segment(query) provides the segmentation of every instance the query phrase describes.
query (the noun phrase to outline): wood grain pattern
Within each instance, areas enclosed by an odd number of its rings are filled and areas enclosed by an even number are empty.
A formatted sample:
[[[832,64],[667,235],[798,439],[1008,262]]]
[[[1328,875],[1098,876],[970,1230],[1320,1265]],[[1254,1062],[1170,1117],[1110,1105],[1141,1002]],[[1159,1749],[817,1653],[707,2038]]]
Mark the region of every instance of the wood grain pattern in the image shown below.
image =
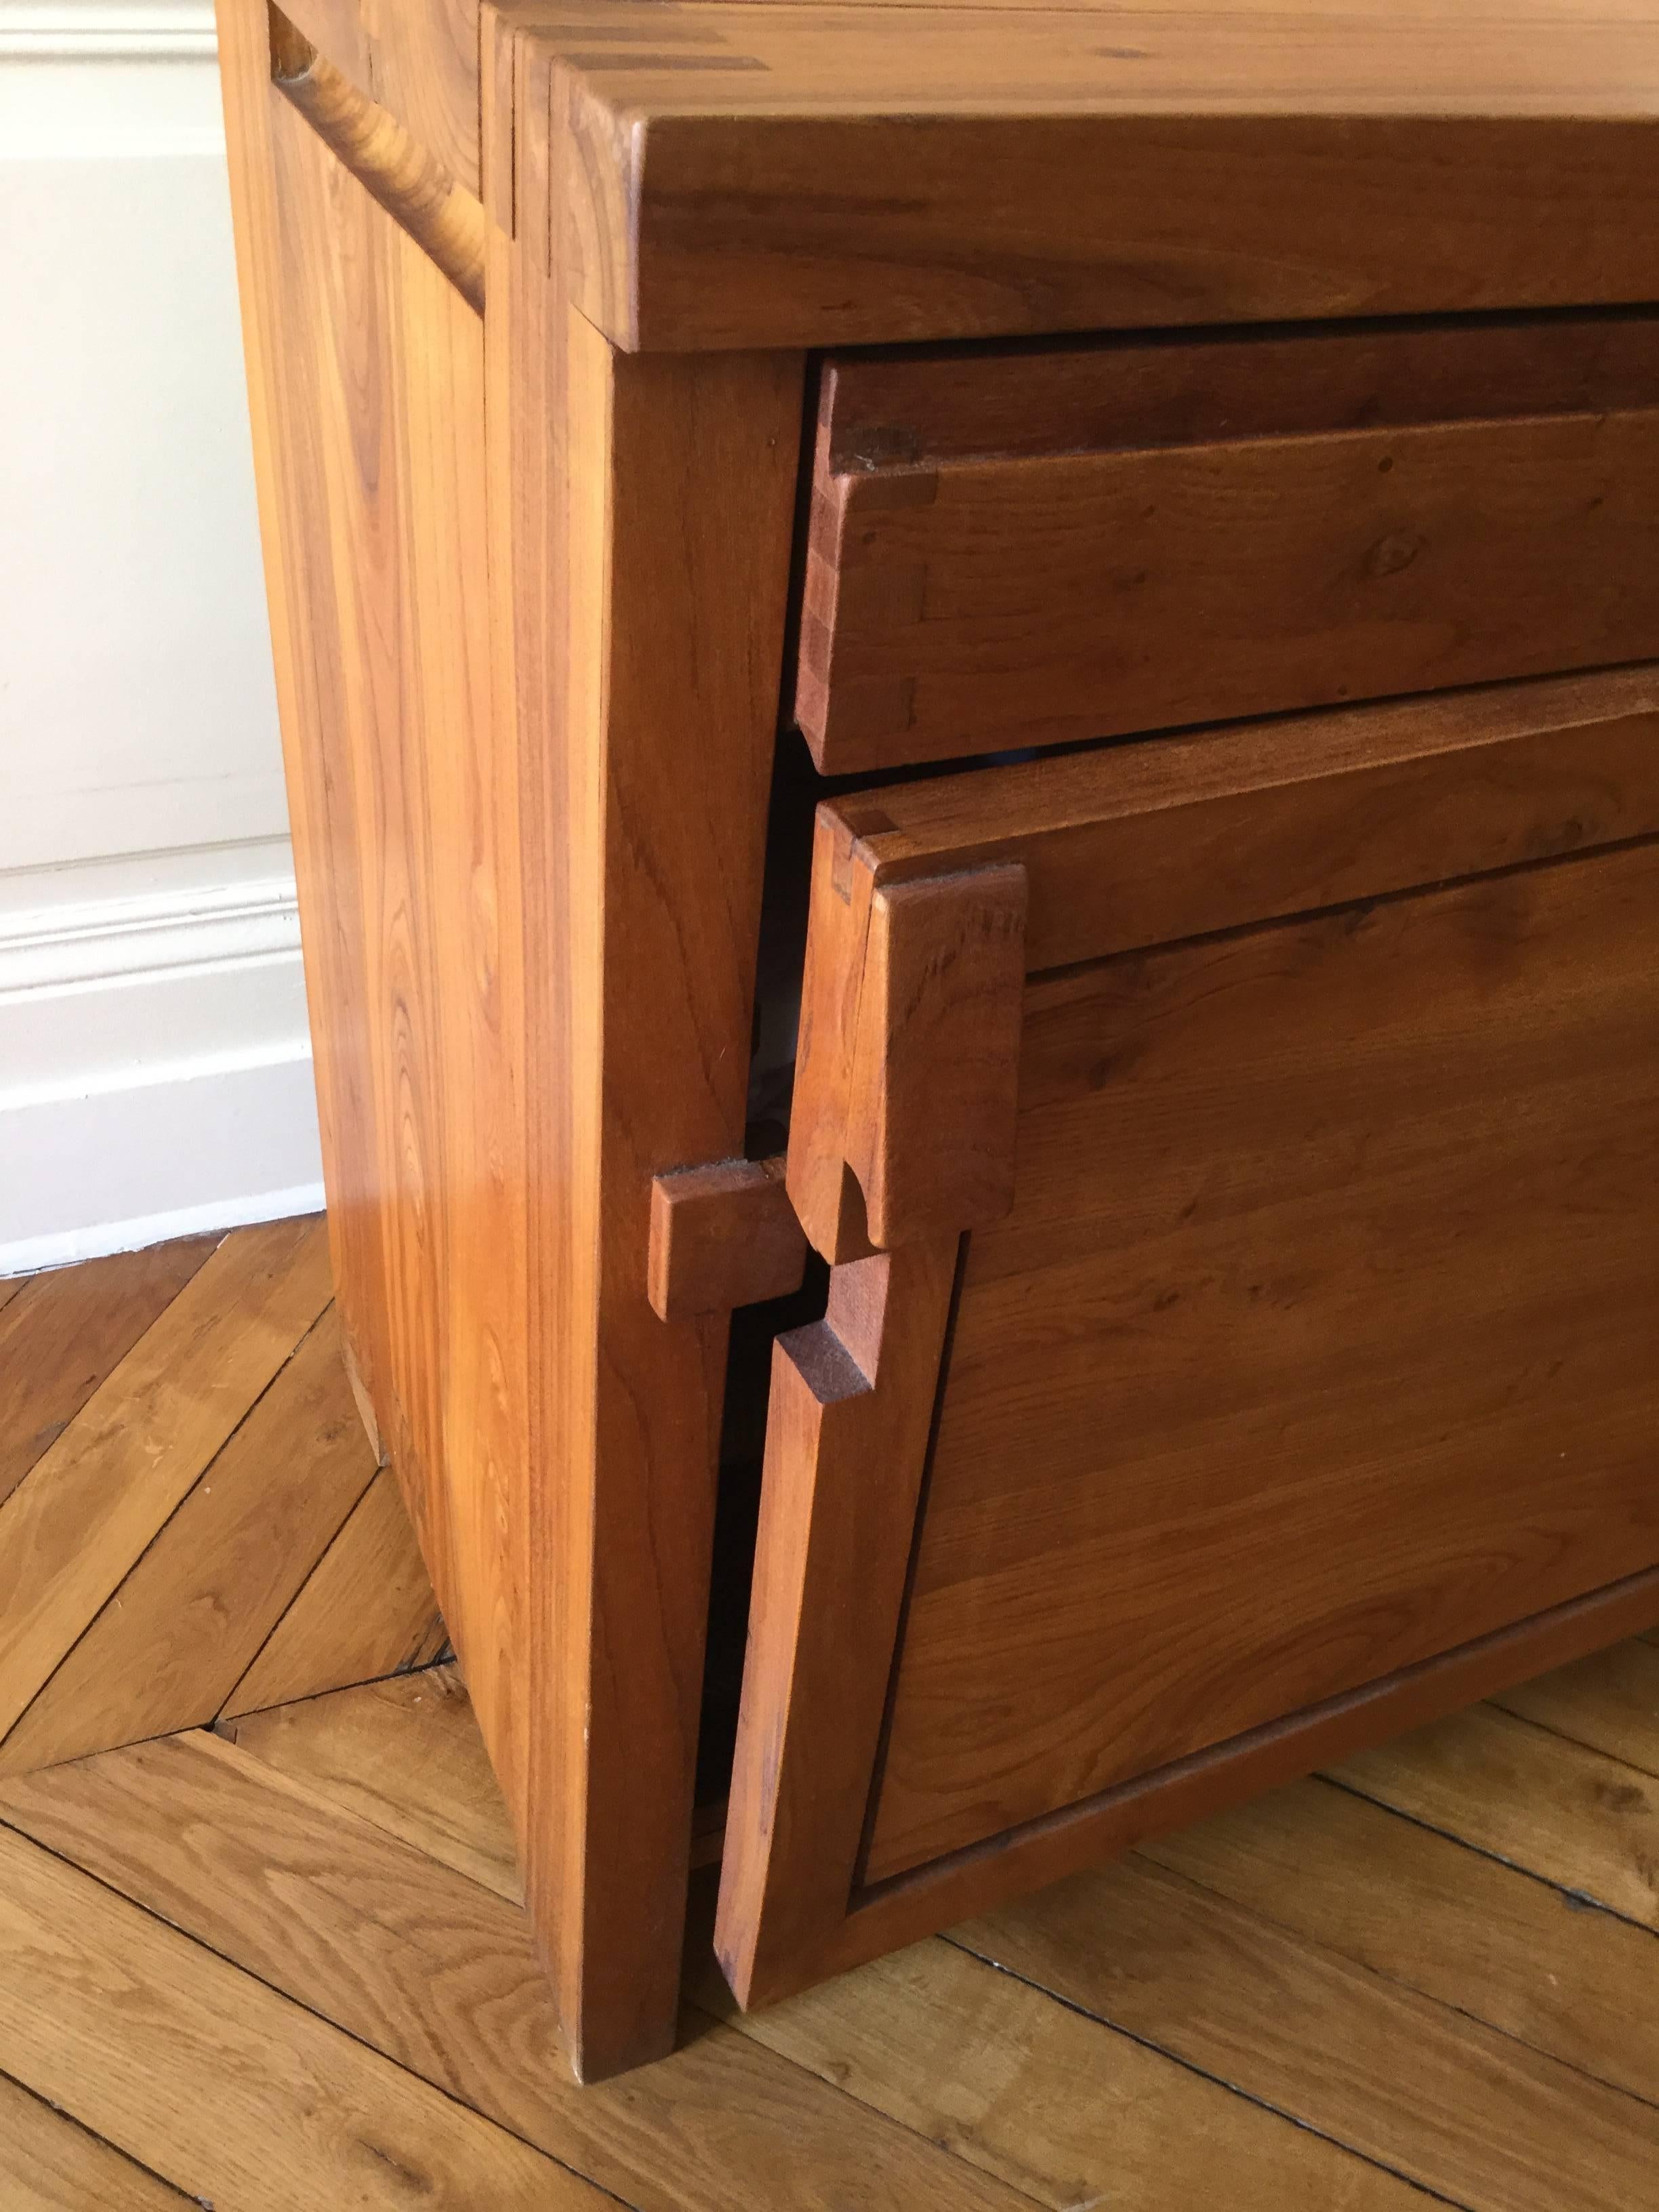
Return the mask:
[[[949,2205],[954,2212],[1011,2212],[1025,2199],[728,2029],[698,2021],[684,2050],[627,2084],[577,2089],[560,2067],[555,2008],[522,1915],[498,1896],[362,1821],[329,1798],[288,1784],[244,1750],[196,1735],[37,1778],[5,1797],[4,1814],[71,1860],[382,2054],[644,2212],[830,2212],[868,2201],[872,2174],[894,2203]],[[486,1808],[500,1850],[511,1847],[505,1810],[493,1789]],[[420,1799],[430,1786],[405,1765],[400,1776]],[[481,2173],[471,2202],[495,2203]],[[319,1717],[320,1702],[295,1715],[298,1726]],[[403,1734],[404,1751],[418,1758],[418,1738]]]
[[[956,1934],[968,1949],[1105,2020],[1373,2154],[1422,2186],[1483,2212],[1583,2212],[1640,2198],[1659,2143],[1659,2115],[1650,2104],[1601,2085],[1577,2070],[1320,1948],[1298,1942],[1267,1921],[1163,1870],[1132,1862],[1103,1875],[1079,1876]]]
[[[811,884],[788,1129],[787,1180],[791,1203],[810,1242],[831,1265],[866,1257],[872,1253],[862,1191],[848,1159],[848,1140],[860,1034],[860,1015],[876,875],[856,864],[853,829],[842,810],[820,805],[815,817],[811,874]]]
[[[887,1876],[1659,1561],[1650,1473],[1658,1218],[1644,1210],[1639,1160],[1651,1139],[1655,1008],[1645,919],[1659,890],[1659,855],[1640,847],[1310,921],[1212,939],[1066,975],[1029,991],[1017,1210],[1006,1224],[975,1236],[965,1269],[870,1856],[872,1877]]]
[[[846,1143],[847,1157],[863,1189],[870,1239],[881,1249],[981,1227],[1000,1219],[1012,1205],[1028,884],[1022,867],[1005,866],[878,887],[871,902]]]
[[[305,1702],[221,1719],[218,1731],[265,1767],[408,1843],[515,1905],[522,1903],[523,1886],[501,1796],[459,1670],[451,1664],[335,1692]]]
[[[647,1293],[658,1318],[672,1322],[791,1294],[801,1286],[807,1245],[784,1188],[784,1159],[781,1156],[763,1161],[731,1160],[655,1176],[653,1185]]]
[[[426,252],[476,311],[483,311],[485,214],[475,193],[462,185],[388,110],[368,98],[272,9],[272,81],[372,196]]]
[[[224,40],[274,618],[352,1361],[449,1616],[527,1869],[526,1888],[577,2071],[592,2078],[651,2057],[671,2041],[691,1812],[726,1325],[651,1309],[653,1185],[742,1151],[765,796],[783,635],[804,362],[800,349],[844,339],[1608,305],[1655,296],[1652,68],[1643,26],[1540,16],[1536,40],[1449,17],[1419,40],[1345,15],[1316,34],[1246,12],[485,4],[476,16],[478,193],[489,211],[483,327],[269,84],[269,43],[252,0],[224,0]],[[1623,1206],[1650,1140],[1636,908],[1654,892],[1650,852],[1552,908],[1536,884],[1612,867],[1521,868],[1590,834],[1577,813],[1500,807],[1489,843],[1523,841],[1497,880],[1406,904],[1287,924],[1285,966],[1215,943],[1044,986],[1045,1060],[1024,1121],[1063,1123],[1082,1151],[1025,1146],[1009,1224],[975,1233],[959,1350],[988,1369],[993,1320],[1047,1376],[1057,1473],[1000,1520],[984,1460],[939,1432],[959,1513],[951,1540],[907,1562],[946,1321],[953,1235],[919,1206],[892,1265],[860,1257],[873,1229],[891,1243],[880,1146],[866,1170],[872,1219],[843,1146],[835,1158],[832,1310],[783,1356],[723,1943],[745,1992],[774,1991],[936,1910],[1010,1826],[1003,1869],[1141,1814],[1118,1795],[1155,1770],[1179,1802],[1229,1774],[1431,1707],[1460,1668],[1582,1647],[1587,1621],[1628,1621],[1655,1550],[1635,1470],[1651,1222]],[[1006,744],[1012,715],[1029,736],[1278,707],[1657,650],[1641,579],[1656,415],[1638,373],[1641,337],[1534,339],[1561,373],[1541,402],[1488,420],[1463,350],[1434,349],[1444,412],[1411,416],[1404,373],[1367,421],[1210,428],[1198,443],[879,465],[848,474],[832,630],[958,627],[969,673],[987,679],[954,700],[830,669],[878,732]],[[1210,1675],[1190,1626],[1152,1638],[1115,1763],[1067,1732],[1068,1638],[1102,1643],[1097,1606],[1049,1606],[1035,1686],[1015,1669],[1006,1765],[984,1779],[984,1674],[1000,1645],[996,1607],[1030,1595],[1046,1534],[1114,1595],[1085,1437],[1114,1432],[1099,1391],[1066,1395],[1103,1331],[1126,1373],[1129,1449],[1191,1417],[1167,1516],[1136,1556],[1148,1589],[1197,1525],[1206,1573],[1224,1540],[1259,1565],[1278,1508],[1305,1509],[1309,1544],[1347,1534],[1364,1585],[1345,1614],[1326,1604],[1341,1575],[1291,1574],[1294,1617],[1274,1644],[1256,1589],[1222,1591]],[[1055,672],[1124,547],[1087,534],[1111,499],[1145,538],[1143,688],[1099,720],[1100,668]],[[1431,1582],[1414,1522],[1473,1431],[1522,1459],[1519,1532],[1455,1528],[1453,1566]],[[912,1565],[911,1629],[935,1606],[983,1629],[967,1727],[954,1736],[906,1656],[893,1686],[890,1753],[865,1836],[892,1649]],[[375,83],[378,0],[301,0],[301,26],[421,156],[445,165],[407,105]],[[1588,781],[1599,821],[1641,813],[1644,735],[1630,721],[1551,803]],[[1115,1152],[1111,1114],[1143,1060],[1211,1183],[1194,1192],[1134,1115]],[[1326,1119],[1269,1128],[1270,1050],[1243,1022],[1292,1005],[1290,1060]],[[1376,1418],[1350,1500],[1321,1496],[1292,1447],[1342,1443],[1341,1400]],[[1226,1055],[1171,1068],[1136,1028],[1163,977],[1178,1046],[1209,993]],[[1182,1278],[1188,1304],[1114,1307],[1088,1237]],[[1233,1520],[1203,1491],[1210,1418],[1266,1470]],[[1457,1019],[1395,1049],[1412,982],[1445,964]],[[1589,1475],[1524,1458],[1574,1437],[1567,1415],[1610,1408]],[[1263,1296],[1250,1206],[1313,1256]],[[1356,1033],[1330,976],[1346,963],[1384,1006],[1383,1045]],[[972,653],[1031,625],[1034,657],[1001,695]],[[1383,1390],[1389,1359],[1419,1353],[1431,1437]],[[869,1585],[876,1629],[848,1668],[845,1568]],[[1554,1378],[1521,1369],[1520,1322],[1571,1340]],[[1225,1340],[1242,1285],[1259,1400],[1227,1364]],[[1274,1689],[1309,1703],[1251,1706],[1242,1685],[1268,1634]],[[1242,1055],[1246,1149],[1215,1133]],[[424,66],[465,140],[468,76]],[[1425,813],[1413,765],[1366,797]],[[1328,586],[1307,642],[1274,612]],[[470,12],[410,11],[408,52]],[[1486,1359],[1454,1376],[1443,1340],[1458,1322]],[[1358,1180],[1364,1217],[1330,1232],[1333,1192]],[[1189,1373],[1123,1347],[1136,1329],[1179,1352]],[[1262,1409],[1288,1391],[1303,1416],[1291,1445]],[[887,917],[929,894],[896,878],[871,909]],[[1450,1286],[1407,1325],[1409,1277]],[[1532,1214],[1498,1196],[1500,1173],[1542,1200]],[[1506,755],[1514,776],[1577,748]]]
[[[376,1474],[220,1707],[228,1717],[426,1665],[437,1657],[446,1641],[446,1631],[396,1483],[389,1468]]]
[[[817,1922],[800,1927],[795,1954],[774,1960],[773,1996],[787,1996],[1024,1893],[1111,1859],[1160,1834],[1218,1812],[1436,1719],[1509,1683],[1578,1658],[1631,1632],[1659,1606],[1659,1571],[1649,1571],[1300,1713],[1285,1717],[1257,1730],[879,1885],[854,1891],[844,1907],[825,1894]],[[865,1747],[872,1769],[881,1739],[872,1730]]]
[[[1421,2198],[1410,2185],[1194,2073],[945,1942],[935,1938],[737,2022],[744,2033],[984,2168],[1057,2212],[1113,2202],[1169,2210],[1212,2202],[1249,2212],[1419,2212]],[[696,1985],[700,1997],[736,2015],[732,1998],[711,1971]]]
[[[803,1225],[827,1258],[852,1257],[858,1244],[882,1249],[999,1220],[1012,1206],[1027,904],[1025,870],[1015,865],[931,875],[892,884],[853,880],[866,857],[826,809],[816,842],[789,1151],[790,1194]]]
[[[1659,1778],[1659,1649],[1637,1638],[1553,1674],[1515,1687],[1491,1700],[1500,1709]]]
[[[872,1742],[879,1729],[924,1465],[959,1241],[951,1235],[835,1268],[825,1319],[775,1340],[746,1661],[726,1826],[715,1947],[740,2002],[763,2002],[843,1917],[856,1879]]]
[[[400,1480],[521,1838],[533,1911],[559,1977],[574,2061],[594,2074],[671,2041],[688,1842],[725,1322],[659,1322],[645,1291],[651,1177],[687,1162],[740,1153],[767,775],[775,718],[803,379],[798,360],[742,356],[689,365],[621,363],[550,288],[544,258],[492,231],[488,333],[266,83],[253,10],[228,0],[224,40],[256,433],[313,1006],[341,1298],[353,1354]],[[526,207],[547,189],[527,142],[515,167]],[[514,31],[498,23],[491,62],[514,68]],[[603,1978],[586,1962],[603,1934]]]
[[[483,15],[539,43],[538,84],[558,94],[517,104],[517,131],[560,168],[562,186],[531,221],[590,320],[627,349],[853,344],[1083,330],[1641,301],[1654,299],[1653,41],[1639,19],[1538,13],[1519,40],[1483,5],[1419,12],[1407,39],[1378,13],[1145,9],[708,5],[677,8],[671,28],[621,0],[530,0]],[[502,189],[496,220],[515,219],[511,191]]]
[[[9,1730],[203,1472],[256,1397],[318,1319],[329,1297],[327,1250],[319,1224],[301,1219],[240,1232],[221,1244],[0,1508],[0,1729]]]
[[[1659,1557],[1646,1480],[1656,1222],[1632,1214],[1650,1118],[1653,1006],[1641,918],[1656,894],[1650,672],[1544,686],[1534,726],[1530,686],[1229,733],[859,795],[820,811],[816,860],[828,935],[848,956],[809,974],[793,1144],[817,1172],[832,1230],[846,1225],[842,1152],[813,1143],[835,1087],[811,1072],[851,1064],[862,927],[881,886],[942,867],[1018,860],[1032,881],[1032,938],[1057,968],[1027,988],[1016,1205],[1006,1222],[973,1235],[965,1261],[884,1739],[840,1709],[823,1725],[843,1803],[875,1775],[866,1852],[848,1871],[820,1809],[822,1856],[757,1976],[753,1929],[775,1917],[751,1800],[734,1793],[722,1954],[741,1994],[776,1996],[1017,1887],[1310,1764],[1333,1745],[1588,1647],[1652,1608]],[[794,1662],[784,1628],[750,1646],[753,1709],[769,1712],[765,1791],[811,1790],[808,1735],[779,1734]],[[820,1443],[775,1425],[775,1481],[798,1531],[775,1588],[806,1589],[801,1498]],[[1389,896],[1262,927],[1238,927],[1255,904],[1353,895],[1370,884]],[[1524,862],[1597,820],[1634,840],[1559,866]],[[1079,965],[1092,943],[1140,945],[1163,924],[1208,934]],[[1601,791],[1581,823],[1557,778]]]
[[[1659,651],[1659,617],[1641,583],[1656,555],[1652,519],[1659,479],[1659,410],[1645,406],[1504,421],[1419,423],[1217,441],[860,470],[818,480],[795,708],[821,771],[836,775],[1018,745],[1049,744],[1637,659]],[[1218,347],[1211,362],[1224,387],[1240,366]]]
[[[295,0],[283,10],[310,42],[365,95],[390,112],[465,191],[476,195],[479,188],[480,105],[477,0],[423,0],[416,6],[402,0]]]
[[[331,1310],[316,1325],[109,1598],[0,1747],[0,1772],[21,1771],[211,1720],[282,1617],[374,1476],[374,1464],[360,1431],[340,1361],[338,1330]],[[353,1648],[385,1612],[384,1595],[366,1579],[331,1626],[342,1653]],[[313,1652],[310,1688],[320,1688],[331,1660]]]
[[[1659,1787],[1650,1776],[1601,1753],[1570,1742],[1529,1722],[1494,1710],[1448,1717],[1406,1738],[1345,1759],[1332,1778],[1412,1818],[1454,1829],[1470,1844],[1584,1896],[1646,1928],[1659,1929]]]
[[[0,1829],[0,1935],[6,1960],[8,2003],[0,2008],[0,2067],[191,2195],[257,2212],[291,2212],[295,2203],[351,2203],[374,2212],[418,2206],[468,2212],[480,2203],[544,2212],[605,2203],[602,2194],[553,2160],[157,1920],[9,1829]]]
[[[1659,2086],[1659,2023],[1647,1998],[1652,1971],[1652,1936],[1612,1914],[1571,1911],[1562,1891],[1322,1780],[1310,1779],[1190,1830],[1140,1846],[1144,1857],[1392,1981],[1460,2009],[1650,2104]]]
[[[742,1153],[768,782],[781,683],[784,609],[803,387],[802,362],[787,356],[637,361],[611,354],[538,252],[552,181],[533,139],[516,144],[517,238],[495,237],[489,276],[492,514],[499,708],[524,780],[520,859],[529,940],[524,1048],[529,1109],[523,1188],[532,1268],[524,1316],[526,1436],[509,1480],[507,1553],[494,1572],[511,1603],[511,1741],[495,1741],[488,1681],[459,1637],[457,1644],[520,1830],[531,1911],[550,1953],[572,2060],[590,2079],[670,2047],[676,2014],[726,1328],[723,1316],[665,1324],[651,1311],[647,1281],[652,1177],[674,1167]],[[498,73],[515,117],[552,98],[544,57],[513,20],[494,18],[485,69],[486,148]]]
[[[7,1497],[208,1257],[216,1240],[195,1237],[0,1284],[0,1504]]]
[[[83,2212],[93,2204],[112,2212],[184,2212],[190,2200],[10,2081],[0,2076],[0,2171],[3,2174],[9,2212]]]
[[[492,863],[490,763],[462,739],[488,728],[489,670],[483,553],[483,339],[477,316],[271,86],[265,12],[253,0],[228,0],[219,24],[265,564],[301,896],[336,1279],[347,1338],[458,1637],[471,1626],[455,1556],[469,1535],[445,1489],[447,1415],[486,1457],[495,1436],[469,1336],[451,1343],[451,1301],[437,1286],[458,1277],[476,1237],[496,1237],[496,1282],[511,1290],[513,1249],[493,1208],[512,1156],[478,1174],[471,1151],[486,1109],[501,1106],[489,1082],[492,1036],[514,1013],[514,971],[495,939],[513,921]],[[445,1203],[444,1165],[465,1163],[471,1202],[458,1221]]]
[[[1400,1748],[1394,1778],[1425,1778],[1425,1825],[1328,1783],[1308,1782],[1154,1847],[1160,1866],[1133,1860],[719,2030],[690,2008],[682,2051],[624,2083],[579,2092],[558,2072],[554,2009],[522,1919],[495,1890],[513,1847],[507,1816],[453,1673],[325,1697],[249,1723],[237,1747],[193,1732],[0,1784],[0,1820],[46,1848],[58,1882],[100,1884],[52,1893],[74,1952],[83,1894],[117,1915],[105,1993],[92,2002],[76,1974],[40,1974],[34,1946],[9,1941],[0,1962],[0,2037],[22,2033],[39,2067],[100,2035],[76,2098],[151,2147],[193,2191],[215,2170],[233,2203],[385,2202],[333,2158],[360,2140],[378,2066],[418,2093],[377,2100],[371,2142],[398,2177],[433,2190],[432,2087],[647,2212],[861,2204],[1074,2207],[1107,2192],[1159,2212],[1216,2199],[1246,2212],[1403,2212],[1422,2188],[1484,2212],[1639,2203],[1654,2123],[1650,1928],[1585,1906],[1613,1874],[1652,1859],[1618,1763],[1487,1708]],[[0,2197],[29,2207],[66,2142],[83,2147],[51,2208],[173,2202],[165,2183],[123,2197],[124,2156],[0,2075]],[[231,2028],[222,2056],[155,2052],[143,2039],[178,1998],[164,1984],[182,1959],[208,1960],[189,1997]],[[308,2082],[300,2124],[288,2029],[296,2005],[313,2037],[343,2033],[345,2063]],[[732,2012],[697,1936],[690,1957],[696,2001]],[[1492,1726],[1531,1747],[1524,1760],[1481,1747]],[[258,2156],[274,2178],[243,2193],[241,2164]],[[451,1863],[460,1838],[477,1850],[475,1879]],[[232,2142],[204,2146],[204,2112]]]
[[[836,801],[824,817],[835,854],[815,866],[850,887],[852,926],[872,886],[935,872],[1018,863],[1028,875],[1027,962],[1033,972],[1650,834],[1659,826],[1659,672],[1651,665],[1329,711],[901,784]],[[813,1127],[831,1110],[818,1093],[811,1026],[819,1002],[809,987],[803,1019],[804,1121]],[[826,945],[836,911],[824,898],[812,919]],[[791,1144],[811,1146],[810,1127]]]
[[[815,482],[822,491],[836,476],[986,459],[1175,446],[1513,416],[1548,416],[1650,406],[1659,366],[1659,319],[1648,312],[1610,315],[1484,317],[1478,321],[1353,323],[1330,329],[1251,329],[1190,334],[1172,343],[1103,333],[1063,344],[915,348],[829,356],[820,368]]]

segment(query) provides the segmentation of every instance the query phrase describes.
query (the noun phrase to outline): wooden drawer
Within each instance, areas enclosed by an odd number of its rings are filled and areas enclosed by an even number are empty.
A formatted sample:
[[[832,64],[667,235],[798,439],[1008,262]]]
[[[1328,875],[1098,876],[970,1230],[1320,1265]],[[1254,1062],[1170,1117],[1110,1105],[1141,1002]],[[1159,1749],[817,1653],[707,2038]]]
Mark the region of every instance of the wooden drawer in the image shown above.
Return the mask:
[[[1518,1634],[1553,1657],[1589,1595],[1624,1583],[1649,1614],[1659,1552],[1659,672],[1644,669],[1334,713],[888,789],[820,810],[788,1187],[806,1231],[833,1265],[827,1319],[780,1341],[722,1909],[721,1954],[740,1991],[773,1995],[1514,1674]]]
[[[1659,322],[1647,315],[970,353],[831,357],[824,368],[797,679],[796,714],[823,770],[836,774],[1638,659],[1659,652]]]

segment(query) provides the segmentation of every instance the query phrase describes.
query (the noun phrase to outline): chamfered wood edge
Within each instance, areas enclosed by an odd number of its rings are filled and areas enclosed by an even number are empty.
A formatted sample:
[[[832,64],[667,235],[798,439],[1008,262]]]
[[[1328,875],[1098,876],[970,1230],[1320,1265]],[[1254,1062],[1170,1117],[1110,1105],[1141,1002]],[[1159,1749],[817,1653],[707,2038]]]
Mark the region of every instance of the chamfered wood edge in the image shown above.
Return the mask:
[[[737,1995],[745,2008],[773,2002],[1006,1901],[1111,1858],[1164,1832],[1194,1824],[1244,1800],[1387,1740],[1653,1625],[1659,1617],[1659,1568],[1648,1570],[1180,1761],[853,1895],[844,1917],[822,1929],[817,1942],[790,1960],[771,1952]]]

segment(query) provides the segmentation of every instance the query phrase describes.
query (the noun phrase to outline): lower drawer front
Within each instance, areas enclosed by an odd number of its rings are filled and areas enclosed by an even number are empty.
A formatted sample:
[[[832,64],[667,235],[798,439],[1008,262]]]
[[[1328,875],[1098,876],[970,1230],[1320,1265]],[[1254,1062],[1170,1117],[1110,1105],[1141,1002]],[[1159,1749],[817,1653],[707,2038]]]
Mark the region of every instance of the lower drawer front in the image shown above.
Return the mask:
[[[1301,719],[884,789],[820,810],[787,1181],[796,1213],[831,1269],[825,1320],[778,1340],[721,1913],[723,1953],[743,1993],[778,1992],[1071,1866],[1184,1818],[1345,1749],[1659,1617],[1659,670],[1646,668]]]
[[[1013,1213],[969,1243],[866,1871],[879,1880],[1489,1632],[1659,1559],[1659,1186],[1650,1170],[1659,1143],[1659,853],[1648,848],[1102,963],[1028,990]]]

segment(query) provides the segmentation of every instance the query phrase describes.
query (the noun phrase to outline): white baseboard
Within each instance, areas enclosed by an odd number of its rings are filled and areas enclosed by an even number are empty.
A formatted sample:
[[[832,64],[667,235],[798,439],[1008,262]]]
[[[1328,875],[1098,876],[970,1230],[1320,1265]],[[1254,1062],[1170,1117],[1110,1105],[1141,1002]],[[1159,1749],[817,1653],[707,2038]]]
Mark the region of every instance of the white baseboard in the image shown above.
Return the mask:
[[[291,878],[46,905],[0,915],[0,1275],[24,1273],[190,1234],[316,1209],[322,1204],[319,1137]]]
[[[0,58],[27,61],[171,60],[212,58],[217,52],[211,0],[0,0]]]

